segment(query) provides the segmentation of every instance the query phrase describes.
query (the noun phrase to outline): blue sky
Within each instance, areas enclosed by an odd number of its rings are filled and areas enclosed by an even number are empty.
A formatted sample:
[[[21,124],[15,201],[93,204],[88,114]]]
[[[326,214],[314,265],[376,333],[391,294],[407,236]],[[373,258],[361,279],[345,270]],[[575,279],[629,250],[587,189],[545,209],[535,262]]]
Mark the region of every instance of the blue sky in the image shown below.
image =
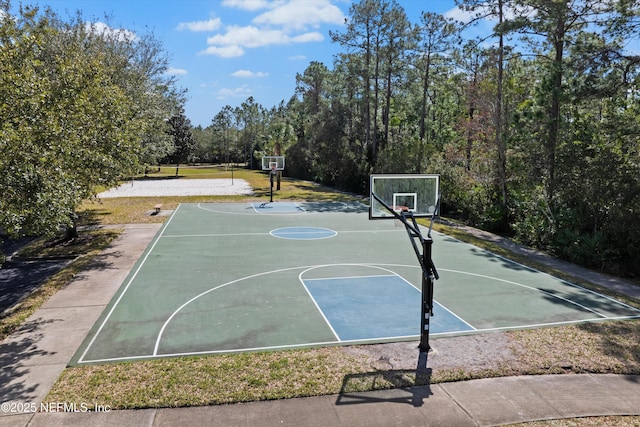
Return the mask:
[[[194,125],[209,126],[213,117],[226,105],[237,107],[250,96],[267,109],[289,100],[294,93],[296,73],[302,73],[312,61],[319,61],[332,68],[334,54],[341,52],[341,47],[330,42],[329,30],[342,31],[352,0],[21,0],[26,4],[48,5],[64,18],[74,16],[76,11],[81,11],[84,18],[93,22],[102,22],[114,28],[123,28],[141,34],[152,32],[161,42],[170,59],[171,72],[177,76],[179,86],[187,90],[186,114]],[[398,0],[412,23],[418,23],[422,11],[429,11],[464,20],[464,16],[455,6],[454,0]],[[473,30],[476,34],[490,34],[492,23],[484,22],[481,28]],[[639,40],[630,40],[627,48],[640,52]],[[14,8],[20,0],[13,0]]]
[[[27,4],[47,5],[64,17],[73,16],[79,9],[86,20],[103,22],[114,28],[124,28],[141,34],[152,32],[162,43],[170,58],[171,71],[177,75],[179,87],[187,89],[186,114],[194,125],[209,126],[212,118],[226,105],[237,107],[250,96],[268,109],[283,100],[287,101],[294,94],[296,73],[302,73],[312,61],[319,61],[331,68],[334,54],[340,51],[340,47],[330,42],[329,30],[339,31],[344,28],[344,20],[352,3],[348,0],[22,0]],[[455,7],[454,0],[398,0],[412,22],[417,23],[422,10],[443,13],[451,12]]]

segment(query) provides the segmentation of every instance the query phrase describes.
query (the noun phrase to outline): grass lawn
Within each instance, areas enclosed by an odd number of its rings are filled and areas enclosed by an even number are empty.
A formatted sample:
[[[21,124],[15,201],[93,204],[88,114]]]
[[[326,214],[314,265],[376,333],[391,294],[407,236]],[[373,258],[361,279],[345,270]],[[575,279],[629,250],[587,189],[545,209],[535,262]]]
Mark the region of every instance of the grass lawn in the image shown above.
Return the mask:
[[[68,368],[62,374],[48,396],[47,401],[98,401],[115,409],[190,406],[288,398],[409,386],[425,382],[412,371],[388,371],[377,369],[365,357],[345,353],[341,346],[313,349],[179,358]],[[516,362],[488,368],[434,370],[426,381],[433,383],[499,376],[571,373],[609,373],[640,374],[640,320],[598,323],[506,332],[519,358]],[[119,224],[164,221],[166,217],[147,215],[155,203],[163,203],[163,209],[173,209],[181,202],[223,202],[252,200],[247,196],[199,197],[165,197],[89,200],[79,209],[83,224]],[[41,288],[49,290],[41,295],[37,292],[12,311],[15,318],[1,318],[0,323],[3,338],[59,288],[65,285],[83,265],[115,236],[117,232],[86,231],[92,234],[95,245],[86,247],[75,263]],[[283,178],[278,200],[366,200],[361,197],[340,193],[313,183]],[[234,170],[234,178],[245,179],[256,190],[256,197],[263,199],[268,193],[268,176],[260,171]],[[222,168],[180,167],[180,179],[230,177],[231,172]],[[503,249],[491,243],[480,241],[457,230],[438,225],[438,229],[507,257],[514,258]],[[614,417],[614,425],[638,425],[640,417]],[[176,167],[167,167],[152,176],[174,176]],[[47,244],[41,241],[31,252],[45,251]],[[350,381],[346,390],[343,379],[355,376],[359,381]],[[640,307],[640,302],[628,299],[627,303]],[[609,418],[601,418],[601,425],[607,425]],[[519,263],[527,264],[527,259],[517,259]],[[570,424],[543,424],[548,425],[574,425]]]

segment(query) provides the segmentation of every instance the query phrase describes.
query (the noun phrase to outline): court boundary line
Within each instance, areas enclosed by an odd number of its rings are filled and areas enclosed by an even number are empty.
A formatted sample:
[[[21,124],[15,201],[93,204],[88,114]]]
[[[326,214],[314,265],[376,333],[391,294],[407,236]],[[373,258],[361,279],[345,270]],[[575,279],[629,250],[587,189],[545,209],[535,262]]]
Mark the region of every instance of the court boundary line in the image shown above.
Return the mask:
[[[601,317],[567,321],[538,323],[525,325],[480,329],[473,328],[473,331],[459,331],[434,333],[433,336],[441,336],[523,329],[550,326],[566,325],[613,320],[627,320],[640,318],[640,309],[609,296],[593,290],[520,263],[445,234],[435,232],[438,234],[469,246],[509,263],[519,266],[528,271],[542,274],[561,283],[607,300],[615,305],[622,306],[639,313],[638,315],[610,317],[568,299],[540,289],[508,280],[479,274],[447,269],[440,270],[476,276],[525,287],[558,298]],[[89,360],[85,359],[98,337],[143,267],[159,241],[164,237],[181,237],[163,235],[182,206],[181,202],[169,219],[165,222],[150,246],[145,249],[146,253],[120,293],[89,342],[78,360],[78,364],[177,356],[194,354],[205,354],[236,353],[244,351],[305,347],[321,345],[342,344],[365,342],[379,342],[385,340],[399,340],[418,337],[418,334],[404,337],[394,337],[357,340],[348,340],[336,342],[308,343],[277,346],[258,347],[254,349],[213,350],[200,352],[164,354],[160,354]],[[309,268],[319,268],[325,266],[351,265],[378,268],[382,266],[413,268],[421,268],[415,265],[374,263],[356,264],[326,264],[315,266],[298,266],[285,269],[281,271]],[[359,230],[353,232],[357,233],[366,232],[402,232],[395,230]],[[265,272],[235,280],[226,284],[238,282],[252,277],[267,274],[271,272]],[[416,287],[399,274],[390,270],[391,274],[408,282],[411,286]],[[299,215],[307,211],[296,213],[265,214],[267,215]],[[212,210],[201,208],[201,203],[197,203],[197,207],[206,211]],[[444,308],[463,321],[460,317],[440,304]],[[212,212],[231,213],[213,210]],[[263,236],[269,233],[258,233]],[[227,234],[221,235],[216,236],[230,236]],[[206,293],[215,289],[209,289]]]
[[[307,279],[302,279],[302,274],[313,269],[311,268],[300,273],[299,278],[304,287],[328,325],[334,332],[333,328],[314,298],[306,285],[305,281],[334,280],[356,279],[365,278],[390,277],[398,278],[407,284],[421,295],[422,294],[422,290],[397,272],[380,266],[389,264],[335,264],[339,266],[355,266],[353,267],[363,266],[380,269],[390,273],[385,275],[344,276]],[[457,319],[462,323],[468,326],[473,331],[477,330],[475,327],[463,319],[451,310],[440,303],[435,299],[434,303]],[[421,268],[418,266],[410,266],[406,265],[404,267]],[[343,340],[335,333],[336,336],[342,344]],[[348,342],[350,340],[344,340],[344,342]],[[376,340],[377,338],[369,340]]]
[[[119,361],[163,358],[168,357],[180,357],[196,355],[217,354],[228,354],[255,351],[265,351],[283,349],[290,349],[334,345],[377,343],[412,340],[420,338],[418,334],[405,336],[381,337],[353,340],[342,340],[333,329],[304,284],[300,276],[303,273],[314,269],[339,266],[370,267],[389,272],[388,276],[397,276],[419,292],[417,287],[398,273],[385,267],[421,268],[415,265],[378,263],[346,263],[344,264],[325,264],[291,267],[259,273],[234,280],[207,290],[183,304],[166,321],[158,335],[153,354],[99,359],[83,360],[90,347],[87,347],[82,357],[78,360],[78,364],[118,362]],[[158,353],[157,348],[163,332],[166,326],[177,312],[202,296],[226,286],[245,280],[277,272],[292,271],[298,269],[305,269],[298,276],[314,304],[334,335],[337,341],[312,342],[297,344],[242,348],[226,350],[207,350],[196,352]],[[432,333],[433,337],[443,337],[470,334],[539,328],[543,327],[569,325],[593,322],[617,320],[628,320],[640,318],[640,311],[634,307],[629,307],[639,312],[638,316],[621,316],[609,317],[591,310],[586,310],[600,317],[583,319],[518,325],[479,329],[470,324],[443,305],[435,301],[443,308],[469,326],[473,330]],[[542,293],[546,292],[532,287],[503,279],[499,279],[489,276],[477,275],[484,278],[497,280],[517,286],[523,286]],[[100,328],[93,337],[92,342],[96,339],[108,319],[106,317]],[[448,269],[440,269],[444,271],[473,275],[477,274]],[[109,316],[125,293],[124,290],[110,311]],[[598,293],[576,285],[577,287],[598,295]],[[564,280],[548,275],[565,284],[569,284]],[[613,299],[616,304],[626,306],[628,305]],[[128,282],[127,287],[131,284],[134,277]],[[143,263],[141,263],[135,274],[139,271]],[[151,253],[152,247],[147,255]]]
[[[398,277],[415,289],[417,289],[413,284],[400,275],[393,271],[379,266],[377,264],[357,263],[341,263],[339,264],[326,264],[307,266],[290,267],[262,272],[236,279],[214,287],[200,293],[179,306],[166,320],[158,333],[154,347],[153,357],[159,356],[158,351],[162,337],[167,326],[180,311],[187,306],[201,297],[227,286],[235,284],[242,281],[251,279],[265,275],[301,269],[305,270],[298,275],[299,281],[303,286],[321,315],[340,344],[345,341],[341,340],[316,302],[309,292],[301,278],[301,274],[317,268],[321,268],[341,266],[368,267],[381,269],[388,272],[390,276],[394,276]],[[378,339],[392,339],[392,337],[386,338],[375,338]]]
[[[326,325],[327,325],[338,342],[342,342],[339,336],[329,321],[324,312],[320,307],[318,303],[309,290],[301,276],[306,272],[316,269],[313,267],[309,267],[311,268],[306,269],[299,273],[298,278],[299,281],[302,285],[319,313],[324,320]]]
[[[602,293],[553,275],[544,271],[526,265],[503,256],[491,251],[461,240],[443,233],[433,230],[433,233],[440,235],[440,236],[452,239],[458,242],[494,256],[502,260],[521,267],[532,272],[538,273],[562,282],[567,285],[584,290],[585,291],[599,296],[603,298],[631,309],[640,312],[640,309],[625,303]],[[605,288],[605,287],[589,281],[586,281],[598,287]]]
[[[133,274],[129,279],[127,283],[107,314],[89,342],[81,355],[78,359],[78,363],[83,363],[84,358],[91,348],[104,327],[135,279],[162,236],[162,235],[168,226],[172,221],[174,217],[179,210],[182,204],[179,204],[167,221],[163,225],[155,237],[152,244],[145,249],[146,253],[144,257],[139,262],[138,266]]]
[[[271,232],[279,229],[275,229],[268,232],[240,233],[226,233],[224,234],[220,233],[198,234],[184,234],[166,235],[160,236],[164,239],[169,238],[188,238],[225,237],[229,236],[233,237],[244,236],[266,236],[270,235],[273,237],[278,237],[272,235]],[[381,232],[388,233],[396,233],[400,232],[405,233],[405,231],[385,230],[349,230],[337,231],[329,228],[325,229],[334,231],[337,235],[341,234],[364,233],[377,233]],[[323,228],[321,227],[308,227],[311,228]],[[284,239],[287,240],[296,240],[294,239]],[[297,239],[301,241],[306,239]],[[286,229],[290,227],[282,227]],[[329,238],[336,236],[326,237]]]
[[[158,359],[172,357],[184,357],[201,355],[234,354],[246,352],[256,352],[278,350],[284,350],[316,347],[329,346],[341,346],[347,344],[357,345],[362,344],[393,342],[418,339],[420,335],[409,335],[407,336],[399,336],[365,339],[337,341],[328,341],[269,346],[240,348],[236,349],[220,350],[207,350],[191,352],[173,353],[164,353],[156,355],[147,355],[127,356],[112,358],[96,359],[83,361],[82,364],[119,362],[131,360],[145,360]]]
[[[445,269],[439,269],[442,271],[446,271],[451,273],[455,273],[477,277],[493,280],[525,288],[533,291],[542,293],[561,300],[574,305],[603,318],[609,317],[595,310],[585,306],[567,298],[553,294],[553,293],[521,283],[516,282],[509,280],[484,275],[476,273],[465,272],[457,270]]]
[[[253,352],[307,348],[327,346],[332,346],[368,344],[382,344],[403,341],[419,341],[419,334],[413,335],[388,337],[354,340],[334,341],[314,342],[297,344],[270,346],[242,348],[226,350],[209,350],[194,352],[170,353],[166,353],[155,355],[144,355],[86,360],[77,364],[106,363],[119,362],[133,360],[148,360],[172,357],[183,357],[205,355],[235,354],[246,352]],[[616,320],[625,320],[640,319],[640,315],[637,316],[614,318],[607,319],[603,318],[596,318],[572,321],[554,322],[490,328],[434,333],[429,334],[434,338],[442,338],[466,335],[473,335],[492,332],[504,332],[514,330],[536,329],[534,328],[601,322]]]
[[[576,305],[605,319],[611,318],[610,317],[582,305],[566,298],[558,296],[552,293],[520,283],[505,279],[457,270],[442,268],[438,268],[439,271],[444,271],[462,274],[475,276],[507,283],[523,287],[528,288],[534,291],[544,293],[556,298],[567,301],[568,303]],[[625,307],[634,311],[638,312],[640,317],[640,309],[629,305],[625,303],[592,290],[545,273],[543,272],[538,272],[541,273],[566,285],[583,290],[587,292],[601,297],[608,300],[613,303]],[[414,266],[398,264],[379,264],[382,265],[388,265],[392,267],[396,266],[398,267],[421,268],[418,266]],[[620,316],[617,316],[610,319],[618,319]],[[538,271],[534,269],[529,269],[537,273]],[[505,261],[509,261],[506,257]],[[629,318],[636,318],[633,316]]]
[[[253,210],[253,212],[233,212],[225,211],[214,209],[210,209],[201,205],[205,204],[209,204],[213,205],[222,203],[197,203],[197,208],[209,212],[222,214],[229,215],[242,215],[259,216],[257,215],[266,216],[285,216],[302,215],[308,213],[307,211],[301,208],[301,212],[264,213],[259,213],[255,211],[255,208],[252,203],[246,203],[247,207],[251,207]],[[244,205],[244,203],[227,203],[232,204]]]
[[[258,207],[256,209],[256,202],[250,202],[250,204],[254,210],[255,213],[261,215],[275,215],[290,214],[294,214],[307,213],[307,211],[303,208],[296,202],[270,202],[260,203]],[[302,212],[293,212],[273,213],[263,213],[257,210],[258,209],[265,208],[268,204],[272,204],[270,203],[289,203],[293,205],[301,211]]]
[[[328,326],[336,337],[339,343],[347,342],[349,341],[341,339],[325,315],[324,311],[320,307],[315,299],[312,295],[305,283],[305,279],[302,278],[303,274],[316,269],[321,268],[341,266],[360,267],[365,267],[377,269],[385,271],[390,274],[376,276],[372,275],[364,276],[357,276],[339,277],[319,279],[307,279],[310,280],[334,280],[365,277],[398,277],[414,289],[418,290],[417,287],[400,275],[398,273],[375,264],[349,263],[341,263],[339,264],[329,264],[311,267],[301,272],[298,277],[299,280]]]
[[[608,321],[640,319],[640,314],[636,316],[620,316],[608,318],[590,318],[579,320],[572,320],[556,322],[551,322],[528,324],[517,326],[507,326],[490,328],[478,329],[472,333],[500,332],[505,331],[517,330],[534,329],[544,327],[566,326],[578,324],[604,322]],[[432,333],[431,336],[442,336],[463,335],[469,333],[469,331],[453,331],[451,332]]]
[[[477,328],[472,325],[467,321],[436,300],[434,298],[434,303],[439,305],[440,307],[448,312],[453,316],[460,320],[463,323],[470,327],[473,331],[477,331]],[[459,332],[463,332],[465,331],[461,331]]]
[[[209,293],[222,288],[242,281],[251,279],[262,276],[286,271],[290,271],[306,267],[289,267],[287,268],[265,271],[258,273],[233,280],[214,287],[202,292],[188,300],[177,308],[166,320],[158,333],[155,344],[153,355],[157,355],[158,348],[164,331],[173,318],[184,308],[201,297],[206,295]]]

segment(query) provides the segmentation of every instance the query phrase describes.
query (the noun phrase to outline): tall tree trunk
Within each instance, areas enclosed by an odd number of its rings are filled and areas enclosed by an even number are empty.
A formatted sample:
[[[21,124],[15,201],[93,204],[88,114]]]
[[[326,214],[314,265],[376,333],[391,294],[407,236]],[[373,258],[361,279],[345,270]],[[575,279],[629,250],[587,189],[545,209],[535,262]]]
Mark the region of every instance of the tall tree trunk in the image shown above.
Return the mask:
[[[496,102],[495,123],[495,133],[497,152],[497,162],[498,182],[502,215],[502,221],[506,222],[507,209],[508,203],[508,193],[506,171],[506,145],[505,136],[503,130],[503,91],[504,69],[504,38],[502,30],[499,35],[498,62],[498,72]],[[504,20],[503,9],[503,0],[498,1],[499,24],[502,24]]]
[[[556,231],[556,224],[553,216],[555,201],[555,193],[556,189],[555,174],[556,151],[558,146],[562,89],[563,67],[563,55],[565,31],[564,22],[561,18],[558,22],[558,26],[554,43],[555,53],[552,71],[551,105],[549,112],[549,126],[548,135],[546,143],[545,164],[547,174],[545,185],[545,194],[548,207],[550,226],[550,230],[552,234]]]
[[[386,89],[385,100],[385,108],[383,113],[384,133],[384,144],[388,143],[389,139],[389,120],[391,104],[391,97],[392,89],[391,91],[392,75],[392,68],[390,63],[389,68],[387,75]]]
[[[423,82],[422,98],[420,120],[420,125],[419,136],[420,138],[418,154],[416,166],[416,173],[421,173],[425,150],[424,147],[426,131],[426,124],[428,113],[428,94],[430,74],[430,52],[427,52],[426,57],[426,63],[423,78]]]

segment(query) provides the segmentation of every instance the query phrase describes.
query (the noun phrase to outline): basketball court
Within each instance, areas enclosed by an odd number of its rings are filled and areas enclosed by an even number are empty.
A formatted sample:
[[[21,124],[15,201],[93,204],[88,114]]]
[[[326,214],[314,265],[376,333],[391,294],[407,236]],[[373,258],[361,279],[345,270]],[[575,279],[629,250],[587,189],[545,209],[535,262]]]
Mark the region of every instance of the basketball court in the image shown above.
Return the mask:
[[[422,270],[403,227],[393,220],[370,221],[369,207],[359,203],[315,203],[267,202],[263,203],[181,204],[165,223],[137,263],[72,360],[72,364],[103,363],[177,356],[275,350],[304,347],[417,340],[420,335]],[[640,317],[640,310],[615,300],[513,262],[447,236],[433,232],[433,261],[440,275],[434,286],[433,316],[430,321],[431,336],[440,337],[515,329]],[[416,200],[413,195],[402,195],[405,208]],[[428,211],[433,205],[424,206],[416,209]]]

